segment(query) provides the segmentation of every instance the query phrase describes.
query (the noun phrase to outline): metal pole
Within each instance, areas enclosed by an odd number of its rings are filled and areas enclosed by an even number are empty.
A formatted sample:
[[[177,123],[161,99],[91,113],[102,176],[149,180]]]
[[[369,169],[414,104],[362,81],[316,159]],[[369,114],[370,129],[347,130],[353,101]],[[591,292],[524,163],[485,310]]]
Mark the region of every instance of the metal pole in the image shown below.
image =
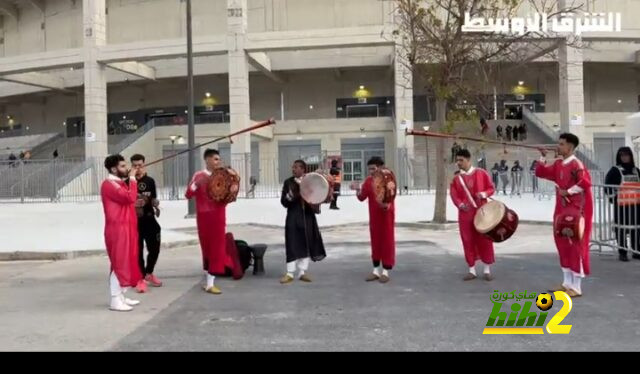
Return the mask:
[[[55,158],[53,161],[53,185],[52,202],[56,202],[56,197],[58,189],[57,188],[57,174],[58,176],[57,169],[57,161]]]
[[[20,162],[21,176],[20,181],[21,179],[21,203],[24,203],[24,162],[22,159]]]
[[[172,186],[172,200],[177,200],[176,184],[177,158],[177,157],[173,159]],[[175,142],[176,141],[172,140],[172,154],[175,154],[175,145],[174,147]]]
[[[498,116],[497,114],[498,110],[497,105],[497,90],[495,86],[493,88],[493,92],[494,112],[494,120],[498,120]]]
[[[191,0],[186,0],[187,6],[187,54],[188,76],[188,147],[191,150],[188,155],[188,167],[189,177],[195,174],[195,160],[196,154],[194,149],[195,145],[195,124],[194,99],[193,76],[193,52],[192,29],[192,11]],[[188,201],[188,216],[195,216],[195,201],[192,199]]]
[[[431,187],[430,168],[429,148],[429,142],[427,138],[426,140],[426,159],[427,179],[427,189],[430,193]]]
[[[284,106],[284,93],[285,92],[281,91],[280,100],[281,106],[280,111],[281,109],[281,121],[283,122],[285,121]]]

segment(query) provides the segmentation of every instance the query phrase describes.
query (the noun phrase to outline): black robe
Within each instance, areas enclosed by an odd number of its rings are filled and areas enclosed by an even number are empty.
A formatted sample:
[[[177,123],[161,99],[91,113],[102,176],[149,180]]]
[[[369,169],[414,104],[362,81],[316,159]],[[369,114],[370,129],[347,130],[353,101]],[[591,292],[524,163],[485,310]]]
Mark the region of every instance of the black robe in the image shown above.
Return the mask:
[[[281,198],[281,203],[287,210],[287,214],[285,228],[285,240],[287,263],[302,259],[309,257],[315,262],[323,260],[326,256],[322,237],[317,223],[316,214],[320,213],[319,205],[315,207],[306,203],[300,196],[299,185],[293,176],[284,182]],[[291,190],[293,198],[290,202],[287,198],[287,195]]]

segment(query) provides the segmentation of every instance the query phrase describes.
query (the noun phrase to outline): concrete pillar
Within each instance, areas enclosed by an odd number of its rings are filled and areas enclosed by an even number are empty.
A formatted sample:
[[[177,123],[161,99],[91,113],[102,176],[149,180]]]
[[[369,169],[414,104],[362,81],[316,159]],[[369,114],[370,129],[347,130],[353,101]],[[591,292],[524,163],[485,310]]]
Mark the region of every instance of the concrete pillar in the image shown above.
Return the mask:
[[[85,149],[87,159],[92,158],[101,159],[108,155],[107,110],[107,84],[105,66],[97,62],[99,47],[106,45],[106,15],[105,0],[83,0],[84,60],[84,94],[85,116]]]
[[[400,37],[396,37],[395,53],[393,62],[394,76],[394,90],[395,102],[394,115],[395,149],[396,149],[394,162],[397,178],[401,188],[405,186],[412,188],[414,183],[413,166],[415,163],[414,138],[405,135],[405,130],[409,129],[413,129],[414,122],[413,89],[413,72],[406,58],[406,54],[402,45]],[[385,14],[390,14],[387,18],[386,31],[388,33],[396,29],[400,20],[397,13],[393,11],[393,2],[385,1]]]
[[[229,75],[229,95],[231,132],[239,131],[251,126],[250,109],[249,80],[249,64],[247,55],[244,48],[248,25],[247,12],[248,14],[247,0],[227,0],[228,11],[227,15],[228,27],[227,31]],[[232,166],[240,175],[243,181],[241,191],[241,196],[248,187],[251,170],[251,134],[245,134],[232,138],[231,152]]]
[[[583,144],[588,145],[593,145],[593,139],[585,129],[586,122],[585,113],[584,84],[584,67],[583,50],[569,46],[564,41],[559,48],[559,85],[560,91],[559,100],[561,127],[561,132],[570,132],[578,136]]]
[[[405,129],[413,129],[414,116],[413,95],[413,72],[407,65],[404,57],[397,47],[394,62],[394,82],[395,104],[395,119],[396,141],[396,147],[400,149],[406,149],[412,156],[414,147],[414,138],[405,136]]]
[[[105,0],[83,0],[84,70],[83,68],[84,78],[85,135],[85,155],[91,180],[90,187],[90,193],[95,194],[99,192],[100,181],[99,179],[102,174],[103,160],[108,154],[107,97],[107,84],[105,66],[98,63],[97,60],[100,47],[106,45],[106,13]]]
[[[586,126],[584,95],[584,58],[582,49],[578,49],[567,45],[566,41],[561,42],[558,50],[559,72],[559,85],[560,91],[559,100],[561,127],[561,132],[570,132],[578,136],[583,144],[591,147],[593,143],[592,135],[587,138],[587,132],[584,127]],[[558,10],[561,11],[572,5],[566,0],[558,0]]]

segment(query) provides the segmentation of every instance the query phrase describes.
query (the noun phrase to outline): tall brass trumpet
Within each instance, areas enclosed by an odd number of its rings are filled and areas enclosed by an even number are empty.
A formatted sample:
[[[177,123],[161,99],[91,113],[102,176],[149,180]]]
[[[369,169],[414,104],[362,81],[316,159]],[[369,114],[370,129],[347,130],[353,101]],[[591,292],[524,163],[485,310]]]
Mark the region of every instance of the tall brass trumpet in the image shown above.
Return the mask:
[[[494,144],[501,145],[505,147],[516,147],[532,149],[539,150],[544,150],[553,152],[557,152],[557,147],[550,147],[546,145],[536,145],[518,144],[507,142],[498,141],[479,138],[464,136],[453,134],[448,134],[428,131],[414,130],[407,130],[406,133],[407,136],[418,136],[439,138],[446,139],[453,139],[457,140],[459,139],[489,144]]]

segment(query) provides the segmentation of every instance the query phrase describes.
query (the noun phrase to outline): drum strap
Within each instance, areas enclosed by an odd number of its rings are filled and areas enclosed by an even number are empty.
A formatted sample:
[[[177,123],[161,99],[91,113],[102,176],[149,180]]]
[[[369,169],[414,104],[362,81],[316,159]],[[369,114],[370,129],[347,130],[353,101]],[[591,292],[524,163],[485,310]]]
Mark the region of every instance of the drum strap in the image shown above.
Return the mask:
[[[475,209],[479,208],[478,207],[475,202],[468,188],[465,183],[463,178],[462,175],[458,175],[459,180],[468,198]]]

